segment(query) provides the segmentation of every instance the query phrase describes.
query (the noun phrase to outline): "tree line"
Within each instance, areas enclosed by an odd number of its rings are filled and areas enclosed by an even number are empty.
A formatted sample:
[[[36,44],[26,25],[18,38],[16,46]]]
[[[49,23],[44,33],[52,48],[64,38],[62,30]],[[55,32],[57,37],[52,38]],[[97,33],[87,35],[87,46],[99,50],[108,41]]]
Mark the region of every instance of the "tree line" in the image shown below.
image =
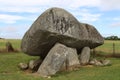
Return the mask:
[[[105,40],[120,40],[120,38],[117,36],[107,36],[109,37],[104,37]]]

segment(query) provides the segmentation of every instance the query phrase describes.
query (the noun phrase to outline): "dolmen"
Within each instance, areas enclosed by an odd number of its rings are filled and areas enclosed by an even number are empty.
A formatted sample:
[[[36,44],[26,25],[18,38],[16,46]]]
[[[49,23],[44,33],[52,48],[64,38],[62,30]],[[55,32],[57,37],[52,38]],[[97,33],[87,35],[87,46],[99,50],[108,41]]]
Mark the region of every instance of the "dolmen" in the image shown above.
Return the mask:
[[[53,75],[57,72],[61,70],[74,68],[75,67],[79,65],[87,64],[89,62],[90,54],[90,49],[96,48],[104,43],[104,39],[96,29],[95,27],[91,25],[86,23],[82,23],[77,20],[74,16],[65,10],[63,9],[54,7],[47,10],[40,15],[25,34],[22,40],[21,47],[22,51],[26,54],[33,56],[39,56],[42,61],[37,70],[37,73],[42,76],[48,76]]]

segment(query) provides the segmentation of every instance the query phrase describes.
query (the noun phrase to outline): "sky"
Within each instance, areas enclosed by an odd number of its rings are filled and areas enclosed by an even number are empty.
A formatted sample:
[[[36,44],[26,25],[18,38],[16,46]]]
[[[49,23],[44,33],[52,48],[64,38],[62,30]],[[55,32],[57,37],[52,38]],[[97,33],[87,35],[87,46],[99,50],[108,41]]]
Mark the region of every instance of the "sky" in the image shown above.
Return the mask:
[[[79,22],[86,23],[93,25],[100,33],[103,37],[111,36],[114,35],[120,37],[120,0],[0,0],[0,37],[10,39],[22,39],[22,38],[27,30],[28,30],[34,21],[46,10],[52,7],[56,7],[63,8],[69,12],[73,14],[73,16],[75,16]]]

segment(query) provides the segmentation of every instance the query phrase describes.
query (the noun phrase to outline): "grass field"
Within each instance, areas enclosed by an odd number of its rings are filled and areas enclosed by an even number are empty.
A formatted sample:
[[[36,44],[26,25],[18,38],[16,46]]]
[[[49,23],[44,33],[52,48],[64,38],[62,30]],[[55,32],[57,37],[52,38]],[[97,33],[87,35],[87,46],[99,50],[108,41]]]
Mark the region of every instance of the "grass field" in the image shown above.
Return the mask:
[[[107,54],[113,53],[113,42],[115,45],[115,53],[120,53],[120,40],[115,41],[113,40],[105,40],[104,45],[102,45],[96,48],[97,51],[101,51]]]
[[[36,59],[38,57],[35,57],[29,56],[21,52],[17,53],[0,53],[0,80],[120,80],[120,59],[118,58],[107,58],[110,59],[112,61],[112,65],[111,66],[99,67],[92,66],[80,67],[78,70],[74,71],[69,71],[57,73],[56,75],[52,76],[53,77],[49,79],[40,77],[38,76],[36,76],[27,72],[21,71],[18,67],[17,65],[21,62],[27,62],[32,59]],[[105,44],[104,45],[97,48],[98,50],[102,50],[104,51],[109,49],[107,48],[111,48],[107,46],[112,44],[112,42],[110,41],[105,41]],[[20,49],[20,44],[21,40],[6,40],[9,41],[13,44],[14,49],[15,48]],[[5,47],[5,43],[6,41],[4,40],[0,40],[0,48],[5,48],[4,45]],[[116,45],[120,45],[120,41],[115,41]],[[117,47],[119,47],[118,50],[120,49],[120,46]]]
[[[10,39],[4,40],[6,39],[0,39],[0,49],[5,49],[6,45],[6,42],[8,42],[12,43],[13,48],[15,48],[19,50],[20,50],[20,48],[21,40],[19,39]]]

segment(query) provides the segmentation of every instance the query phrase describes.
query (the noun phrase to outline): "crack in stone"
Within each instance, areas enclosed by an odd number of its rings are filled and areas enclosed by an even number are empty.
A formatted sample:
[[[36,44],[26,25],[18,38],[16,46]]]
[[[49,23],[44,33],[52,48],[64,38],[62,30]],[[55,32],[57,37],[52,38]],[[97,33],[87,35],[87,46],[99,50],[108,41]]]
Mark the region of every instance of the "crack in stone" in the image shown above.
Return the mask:
[[[52,17],[53,26],[56,30],[62,34],[64,34],[69,28],[70,27],[72,26],[71,22],[68,18],[68,21],[67,18],[63,16],[64,17],[57,17],[59,16],[55,15],[55,12],[52,8],[49,13],[49,14],[53,16]]]

